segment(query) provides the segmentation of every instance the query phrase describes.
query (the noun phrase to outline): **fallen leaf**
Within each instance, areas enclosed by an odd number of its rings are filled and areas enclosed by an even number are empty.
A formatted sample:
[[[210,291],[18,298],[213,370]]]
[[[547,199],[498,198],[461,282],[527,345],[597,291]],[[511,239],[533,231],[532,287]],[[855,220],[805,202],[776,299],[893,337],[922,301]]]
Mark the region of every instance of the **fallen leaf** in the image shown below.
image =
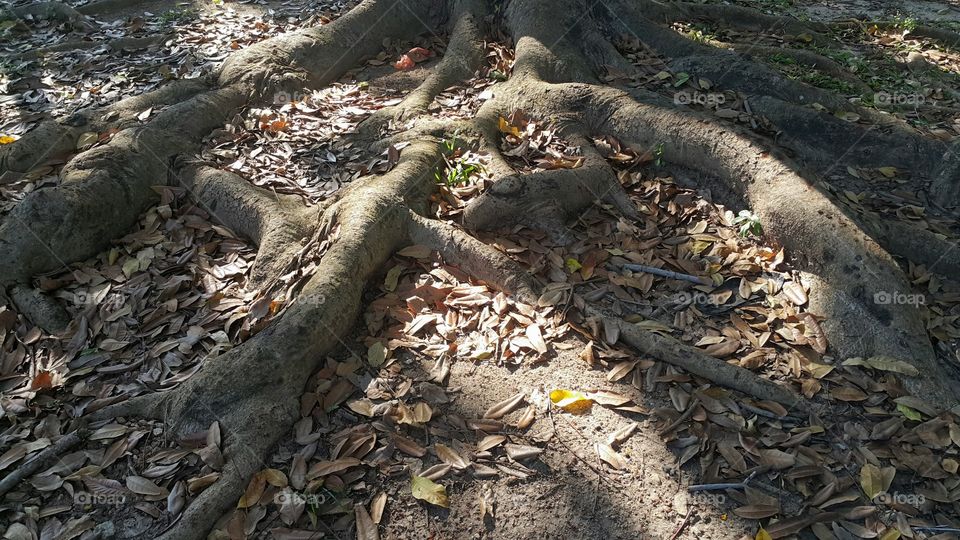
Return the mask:
[[[411,483],[411,489],[413,497],[444,508],[449,508],[449,502],[445,487],[421,476],[413,476]]]
[[[550,392],[550,398],[553,404],[565,411],[575,414],[582,414],[589,411],[593,402],[583,393],[576,391],[561,389],[557,389]]]

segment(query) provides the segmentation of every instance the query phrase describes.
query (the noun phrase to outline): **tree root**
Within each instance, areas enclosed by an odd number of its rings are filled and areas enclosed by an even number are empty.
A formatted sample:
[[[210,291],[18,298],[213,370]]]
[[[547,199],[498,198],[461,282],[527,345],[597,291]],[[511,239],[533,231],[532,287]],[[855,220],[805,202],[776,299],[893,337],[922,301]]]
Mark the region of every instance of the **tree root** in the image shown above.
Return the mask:
[[[363,177],[337,193],[336,202],[322,210],[299,209],[293,200],[256,188],[231,173],[177,160],[238,109],[278,92],[330,83],[365,56],[377,53],[382,39],[411,37],[437,5],[428,0],[397,4],[367,0],[333,23],[266,40],[232,55],[218,72],[203,81],[172,84],[144,96],[86,112],[60,123],[47,123],[0,153],[0,173],[29,173],[41,148],[71,154],[81,133],[119,129],[108,141],[75,157],[63,169],[61,185],[31,193],[0,223],[0,284],[24,299],[31,293],[22,286],[36,275],[93,255],[126,230],[153,200],[151,187],[177,176],[214,218],[260,244],[251,283],[260,284],[298,264],[321,238],[328,246],[296,297],[275,321],[241,345],[205,362],[199,372],[171,391],[138,396],[91,413],[90,419],[135,416],[163,419],[170,437],[181,438],[219,423],[223,431],[226,465],[221,479],[196,498],[162,540],[201,539],[240,494],[266,454],[299,417],[299,392],[329,350],[341,343],[359,314],[364,285],[397,249],[412,242],[428,245],[474,276],[531,304],[539,300],[540,285],[510,258],[450,225],[424,218],[441,157],[440,142],[427,134],[449,136],[443,125],[427,122],[394,138],[407,143],[395,168],[384,175]],[[513,74],[481,108],[473,123],[491,157],[491,170],[502,178],[469,205],[463,217],[468,228],[487,228],[522,222],[550,230],[562,241],[563,220],[601,198],[614,206],[627,221],[638,217],[612,169],[588,142],[591,135],[610,135],[636,149],[661,148],[665,160],[719,179],[737,209],[747,207],[759,215],[769,240],[785,246],[811,285],[808,310],[826,317],[822,324],[835,357],[882,355],[908,360],[921,374],[905,381],[908,390],[930,402],[954,403],[956,388],[938,364],[917,309],[874,302],[875,295],[908,291],[909,280],[871,234],[897,252],[906,234],[894,225],[857,224],[798,172],[798,165],[737,128],[672,106],[659,97],[646,99],[594,84],[613,59],[597,23],[638,31],[665,52],[695,57],[671,61],[709,74],[717,62],[731,60],[726,68],[743,69],[731,86],[792,103],[807,103],[808,87],[789,85],[729,52],[706,54],[699,44],[671,36],[628,5],[622,13],[632,24],[613,23],[611,12],[588,11],[576,0],[512,1],[506,9],[506,25],[517,47]],[[576,305],[586,315],[616,325],[621,340],[639,350],[715,383],[805,412],[811,407],[792,391],[671,338],[649,332],[588,305]],[[582,166],[518,176],[497,148],[499,116],[518,110],[555,122],[563,135],[583,149]],[[441,63],[403,108],[415,115],[446,86],[469,75],[481,34],[474,0],[465,0],[454,9],[454,40]],[[954,272],[956,257],[921,262],[946,273]],[[148,102],[160,110],[144,123],[134,120]],[[811,156],[816,145],[800,136],[801,157]],[[681,5],[688,15],[721,8]],[[677,9],[645,1],[653,14]],[[741,24],[783,22],[754,17]],[[877,134],[872,154],[886,142]],[[851,133],[830,125],[837,138]],[[909,148],[916,156],[926,151],[920,145]],[[323,236],[336,224],[337,238]],[[543,21],[546,12],[557,14],[557,20]],[[819,121],[809,115],[811,133]]]
[[[410,36],[421,20],[429,18],[430,2],[422,1],[401,7],[376,0],[367,0],[334,23],[268,39],[232,55],[211,79],[167,85],[153,92],[59,122],[44,123],[0,153],[0,178],[9,178],[9,173],[26,172],[53,154],[70,154],[81,134],[110,127],[123,128],[107,142],[75,157],[63,168],[61,185],[29,193],[0,224],[0,288],[27,283],[32,276],[64,267],[64,265],[90,257],[105,248],[112,239],[123,235],[156,197],[151,185],[165,184],[173,157],[191,149],[209,132],[221,126],[231,113],[250,101],[295,86],[328,83],[350,68],[362,57],[376,53],[384,37]],[[169,105],[142,125],[123,127],[128,114],[139,114],[148,106]]]
[[[546,231],[556,241],[565,243],[566,221],[575,214],[585,209],[594,201],[604,200],[612,203],[620,213],[631,219],[637,216],[636,209],[628,199],[613,170],[585,138],[579,135],[574,135],[569,138],[582,149],[584,156],[582,165],[571,169],[548,170],[521,176],[516,174],[500,179],[468,205],[464,212],[464,223],[468,228],[481,230],[503,227],[521,223]]]
[[[696,20],[720,24],[731,29],[767,34],[778,34],[784,36],[785,40],[795,39],[822,45],[836,44],[836,41],[824,33],[829,32],[829,26],[821,23],[802,21],[793,18],[782,16],[768,15],[751,8],[733,5],[709,4],[699,4],[688,2],[673,2],[668,4],[672,9],[661,15],[661,21],[666,23]],[[645,0],[641,5],[653,3]]]
[[[587,303],[580,307],[586,316],[608,321],[618,326],[623,341],[641,353],[677,366],[705,379],[763,400],[772,400],[792,408],[807,411],[809,406],[802,396],[757,375],[748,370],[707,355],[674,339],[642,329],[617,317],[613,317]],[[440,252],[446,262],[459,267],[463,271],[501,290],[512,293],[518,301],[535,305],[542,288],[511,259],[499,251],[449,224],[415,217],[411,235],[412,240]]]
[[[928,39],[945,47],[956,49],[960,46],[960,33],[945,29],[923,25],[913,25],[908,32],[909,36]],[[904,30],[902,23],[887,21],[848,21],[839,23],[832,26],[839,29],[862,28],[869,26],[875,26],[879,29],[884,30],[895,30],[899,31]]]
[[[456,0],[451,18],[455,23],[451,32],[451,40],[437,66],[432,69],[426,80],[410,93],[397,105],[379,110],[361,124],[362,133],[378,135],[384,131],[390,121],[399,121],[419,117],[427,112],[427,108],[439,94],[447,88],[471,77],[484,60],[484,33],[480,28],[487,9],[480,0]]]
[[[29,60],[56,53],[86,50],[107,46],[114,51],[130,51],[144,49],[162,43],[171,38],[169,33],[145,37],[130,37],[118,38],[102,41],[75,41],[62,43],[28,51],[14,56],[21,60]]]
[[[69,24],[80,31],[87,32],[91,31],[95,28],[93,24],[86,16],[70,6],[64,3],[56,1],[42,1],[12,8],[9,10],[14,17],[25,20],[52,20]]]
[[[808,50],[785,47],[774,47],[743,43],[728,44],[716,42],[716,46],[733,50],[750,57],[764,56],[769,57],[776,55],[784,56],[793,60],[798,64],[807,67],[811,67],[822,73],[843,81],[855,86],[863,94],[873,94],[871,87],[836,62],[827,57]]]
[[[875,298],[910,290],[909,282],[889,254],[798,173],[791,162],[733,128],[699,116],[637,103],[622,92],[603,87],[572,84],[551,86],[549,99],[528,87],[521,107],[545,116],[557,115],[558,111],[584,110],[581,121],[596,131],[611,134],[635,148],[652,148],[661,143],[665,160],[720,178],[730,193],[741,194],[743,198],[726,202],[734,208],[745,204],[761,217],[766,234],[792,252],[801,268],[805,268],[811,287],[810,310],[827,318],[823,325],[835,354],[841,357],[883,355],[906,360],[918,367],[921,376],[907,379],[907,389],[919,395],[935,396],[945,402],[953,402],[957,394],[947,388],[951,380],[942,376],[917,308],[910,306],[889,306],[876,303]]]
[[[299,197],[274,194],[254,186],[242,178],[232,173],[200,165],[191,165],[182,170],[180,176],[182,185],[190,191],[195,201],[219,222],[253,241],[259,248],[249,279],[248,288],[258,289],[270,279],[278,275],[303,247],[311,232],[318,227],[319,209],[305,207]]]
[[[299,415],[299,389],[322,361],[325,353],[340,343],[358,316],[363,285],[396,249],[408,243],[410,219],[407,197],[423,201],[435,187],[432,173],[440,160],[439,143],[429,141],[417,142],[405,149],[397,168],[381,177],[369,177],[356,181],[336,204],[336,219],[342,233],[323,256],[316,271],[291,307],[273,324],[238,347],[207,361],[202,370],[172,391],[141,396],[105,408],[90,415],[93,420],[129,415],[164,419],[169,435],[178,438],[206,429],[216,420],[224,431],[227,466],[221,479],[189,506],[176,526],[160,538],[164,540],[200,539],[243,490],[250,475],[264,466],[261,461],[269,448],[285,434]],[[200,170],[200,182],[212,182],[210,189],[219,188],[215,183],[225,178],[215,172]],[[265,377],[250,377],[250,373],[263,373]]]

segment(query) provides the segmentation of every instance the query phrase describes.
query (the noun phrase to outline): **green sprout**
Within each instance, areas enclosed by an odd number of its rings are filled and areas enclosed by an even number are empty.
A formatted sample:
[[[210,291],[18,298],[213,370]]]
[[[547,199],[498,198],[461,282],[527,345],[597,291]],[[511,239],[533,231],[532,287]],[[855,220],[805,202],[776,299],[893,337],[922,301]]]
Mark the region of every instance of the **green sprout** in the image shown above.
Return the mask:
[[[485,171],[477,156],[461,146],[455,133],[451,138],[442,141],[442,157],[444,161],[444,166],[435,172],[435,178],[438,183],[451,187],[468,184],[474,175],[481,174]]]
[[[759,217],[750,210],[741,210],[738,215],[734,220],[734,224],[739,224],[739,235],[743,237],[752,234],[759,237],[763,232]]]

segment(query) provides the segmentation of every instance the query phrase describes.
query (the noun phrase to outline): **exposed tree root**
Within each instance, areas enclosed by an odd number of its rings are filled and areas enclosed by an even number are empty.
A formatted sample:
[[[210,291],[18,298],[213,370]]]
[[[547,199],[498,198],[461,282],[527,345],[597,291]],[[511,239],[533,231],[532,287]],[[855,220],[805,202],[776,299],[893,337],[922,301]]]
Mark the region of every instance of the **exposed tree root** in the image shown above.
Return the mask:
[[[771,400],[799,410],[807,410],[808,406],[803,397],[773,382],[758,376],[748,370],[707,355],[674,339],[645,330],[584,303],[581,307],[586,316],[605,320],[620,327],[619,337],[626,343],[641,353],[677,366],[712,382],[764,400]],[[448,263],[459,267],[469,274],[501,290],[512,293],[519,301],[534,304],[540,296],[540,286],[515,263],[500,252],[450,225],[417,217],[411,233],[413,240],[440,252]]]
[[[522,176],[514,174],[500,179],[490,188],[473,201],[464,211],[464,225],[474,229],[488,229],[522,223],[548,232],[554,240],[562,242],[565,235],[567,220],[590,205],[594,201],[604,200],[613,203],[622,214],[629,218],[637,218],[636,210],[627,198],[612,169],[582,136],[574,136],[571,141],[579,144],[584,154],[583,165],[575,168],[544,171]]]
[[[957,272],[957,252],[937,236],[866,216],[848,215],[815,187],[798,165],[752,134],[638,91],[631,94],[594,83],[609,66],[623,65],[603,35],[610,29],[628,29],[669,58],[670,66],[713,78],[721,68],[737,72],[727,86],[750,94],[787,133],[786,140],[806,166],[827,168],[830,162],[815,157],[822,147],[812,135],[825,132],[829,142],[859,135],[867,147],[849,160],[867,162],[892,147],[917,159],[934,160],[932,148],[893,129],[887,134],[852,129],[797,106],[822,99],[839,111],[850,105],[833,95],[816,93],[729,51],[708,52],[645,18],[678,12],[686,16],[740,17],[742,26],[777,24],[776,31],[793,32],[799,27],[723,6],[643,4],[650,13],[624,6],[625,23],[606,9],[587,10],[582,0],[515,0],[507,7],[505,23],[517,46],[513,76],[495,90],[473,121],[450,125],[414,117],[416,127],[372,145],[409,141],[396,167],[385,175],[364,177],[345,188],[324,208],[306,209],[295,199],[256,188],[234,174],[177,159],[196,150],[200,140],[242,107],[279,93],[329,83],[366,56],[377,53],[382,38],[411,38],[439,13],[442,2],[393,3],[367,0],[334,23],[267,40],[235,54],[211,78],[168,85],[152,93],[41,126],[0,153],[0,174],[24,174],[52,153],[71,155],[82,133],[118,130],[108,141],[71,159],[63,169],[61,185],[30,193],[0,224],[0,284],[38,320],[58,318],[45,299],[26,286],[33,277],[94,255],[124,233],[154,200],[152,186],[179,180],[202,209],[260,246],[250,285],[265,286],[310,256],[317,266],[283,314],[243,344],[205,362],[201,371],[171,391],[139,396],[92,413],[93,422],[126,415],[164,419],[170,437],[182,438],[219,422],[224,435],[226,465],[222,477],[189,505],[179,521],[160,538],[168,540],[200,539],[233,504],[269,450],[299,417],[299,391],[328,352],[340,343],[359,315],[364,285],[396,250],[410,243],[426,244],[474,276],[531,304],[538,300],[541,287],[509,258],[453,226],[425,218],[441,153],[437,136],[449,136],[455,127],[479,133],[498,181],[470,204],[463,215],[466,228],[489,229],[518,223],[545,230],[562,242],[565,220],[599,199],[610,204],[628,221],[638,217],[612,169],[590,144],[590,136],[610,135],[639,151],[662,147],[664,160],[717,180],[733,209],[750,208],[760,216],[768,241],[784,246],[811,286],[809,311],[820,316],[834,358],[884,354],[916,365],[921,375],[905,379],[907,389],[933,403],[954,404],[958,387],[938,363],[917,308],[878,304],[873,296],[909,291],[910,283],[886,248],[948,275]],[[788,389],[670,338],[644,330],[574,299],[583,314],[616,325],[621,339],[641,352],[738,391],[808,412],[809,405]],[[553,121],[563,135],[583,150],[581,166],[519,176],[500,153],[497,120],[517,110]],[[446,53],[424,84],[387,115],[418,116],[445,86],[468,78],[482,55],[484,2],[465,0],[452,6],[453,39]],[[142,124],[135,117],[149,106],[159,111]],[[313,252],[319,239],[330,240],[324,253]],[[323,238],[334,223],[338,229],[337,238]],[[799,133],[789,130],[789,123],[806,122]],[[543,13],[557,13],[557,20],[544,20]]]
[[[299,197],[288,195],[278,195],[256,187],[235,174],[205,166],[188,166],[180,172],[181,182],[191,193],[195,201],[218,221],[251,240],[259,247],[254,266],[251,270],[249,288],[257,289],[276,276],[281,274],[283,269],[296,255],[319,223],[318,209],[305,207]]]
[[[956,49],[960,46],[960,33],[945,29],[923,25],[914,25],[906,32],[909,36],[928,39],[943,46]],[[902,23],[887,21],[850,21],[835,24],[834,27],[842,29],[851,28],[862,28],[876,26],[878,29],[890,31],[906,31]]]
[[[455,22],[451,31],[451,40],[442,58],[423,83],[410,93],[397,105],[380,110],[364,122],[363,131],[376,133],[382,131],[391,120],[401,120],[419,117],[427,112],[427,108],[440,93],[447,88],[471,77],[484,60],[484,35],[478,15],[484,13],[484,8],[480,0],[458,0],[453,3],[451,18]]]
[[[164,419],[170,435],[179,438],[205,429],[217,420],[226,436],[224,444],[227,464],[222,478],[190,504],[178,525],[161,537],[165,540],[200,538],[240,495],[250,474],[263,467],[262,458],[299,416],[298,393],[290,389],[299,388],[353,325],[360,309],[360,297],[366,281],[396,249],[408,243],[409,199],[423,201],[433,189],[433,171],[440,159],[439,145],[434,142],[417,142],[406,149],[397,168],[382,177],[370,177],[354,183],[336,205],[335,219],[342,233],[322,258],[315,274],[280,320],[235,349],[208,361],[199,373],[174,390],[161,394],[150,394],[102,409],[91,417],[95,420],[130,414]],[[251,372],[270,376],[250,377]]]
[[[64,3],[56,1],[42,1],[16,7],[10,9],[11,14],[16,18],[28,20],[44,20],[48,19],[70,24],[75,28],[82,31],[89,31],[93,29],[93,25],[86,16],[70,6]]]
[[[808,50],[785,47],[774,47],[743,43],[730,44],[716,43],[717,47],[728,48],[751,57],[765,56],[770,57],[777,55],[792,59],[798,64],[805,67],[811,67],[822,73],[844,81],[856,87],[861,93],[872,94],[872,89],[864,82],[833,60],[824,56]]]

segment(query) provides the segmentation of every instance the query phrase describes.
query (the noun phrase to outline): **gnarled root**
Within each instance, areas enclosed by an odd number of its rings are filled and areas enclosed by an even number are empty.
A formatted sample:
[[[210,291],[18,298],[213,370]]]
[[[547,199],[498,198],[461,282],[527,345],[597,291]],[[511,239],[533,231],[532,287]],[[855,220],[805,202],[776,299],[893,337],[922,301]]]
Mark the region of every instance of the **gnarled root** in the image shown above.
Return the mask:
[[[481,230],[508,226],[521,223],[546,231],[555,242],[566,243],[566,223],[572,216],[588,207],[592,202],[601,200],[611,202],[621,214],[629,218],[636,218],[637,211],[628,199],[613,170],[585,138],[575,134],[570,141],[579,145],[584,155],[583,165],[575,168],[543,171],[525,175],[512,175],[499,179],[486,191],[469,204],[464,213],[464,224],[469,228]]]

